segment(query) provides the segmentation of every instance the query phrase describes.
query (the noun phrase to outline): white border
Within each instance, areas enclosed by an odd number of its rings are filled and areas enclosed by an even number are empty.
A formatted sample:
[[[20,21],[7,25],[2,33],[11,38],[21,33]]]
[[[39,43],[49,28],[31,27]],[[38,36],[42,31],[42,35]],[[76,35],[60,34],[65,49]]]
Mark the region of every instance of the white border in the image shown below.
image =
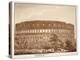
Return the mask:
[[[55,57],[64,56],[68,56],[77,55],[79,53],[75,52],[66,52],[64,53],[54,53],[42,54],[32,54],[28,55],[30,54],[24,55],[14,55],[14,58],[17,59],[21,59],[30,58],[43,57]]]
[[[75,5],[70,5],[60,4],[46,3],[41,3],[27,2],[19,2],[16,1],[12,2],[12,20],[11,18],[12,22],[11,28],[12,32],[12,36],[11,34],[12,40],[11,38],[12,42],[10,43],[12,43],[11,47],[12,45],[12,59],[19,58],[28,58],[39,57],[43,57],[56,56],[64,56],[77,55],[78,54],[77,50],[76,52],[70,52],[60,53],[56,53],[42,54],[32,54],[28,55],[30,54],[26,55],[14,55],[14,37],[15,33],[14,35],[15,28],[15,24],[14,26],[15,22],[14,17],[15,19],[14,13],[15,3],[23,3],[36,4],[49,5],[55,5],[68,6],[75,6],[76,8],[76,12],[77,10],[77,6]],[[77,21],[76,23],[77,17],[76,15],[75,18],[76,16],[75,22],[76,36],[77,38],[77,28],[76,30],[77,27],[77,23],[76,25]],[[77,39],[76,42],[77,44]],[[77,11],[76,14],[77,15]],[[76,48],[77,48],[77,47],[76,46]]]
[[[15,3],[11,2],[12,7],[11,11],[12,9],[11,14],[12,16],[11,21],[12,19],[11,24],[11,34],[12,32],[11,37],[12,37],[11,40],[12,40],[11,43],[12,43],[11,47],[12,51],[11,50],[12,55],[11,53],[12,57],[11,55],[12,59],[14,59],[14,27],[15,29],[14,22],[14,4]]]

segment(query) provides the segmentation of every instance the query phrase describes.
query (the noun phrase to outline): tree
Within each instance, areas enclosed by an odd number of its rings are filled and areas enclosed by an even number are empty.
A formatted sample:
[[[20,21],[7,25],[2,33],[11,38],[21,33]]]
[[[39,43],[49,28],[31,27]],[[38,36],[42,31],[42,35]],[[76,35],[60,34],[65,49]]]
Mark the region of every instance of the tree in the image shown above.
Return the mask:
[[[51,40],[50,41],[52,45],[52,49],[53,47],[54,51],[58,51],[58,49],[63,47],[63,44],[61,40],[57,38],[59,37],[55,34],[52,34]]]
[[[72,51],[74,48],[71,41],[69,40],[68,40],[64,43],[66,43],[66,45],[65,49],[69,51]]]

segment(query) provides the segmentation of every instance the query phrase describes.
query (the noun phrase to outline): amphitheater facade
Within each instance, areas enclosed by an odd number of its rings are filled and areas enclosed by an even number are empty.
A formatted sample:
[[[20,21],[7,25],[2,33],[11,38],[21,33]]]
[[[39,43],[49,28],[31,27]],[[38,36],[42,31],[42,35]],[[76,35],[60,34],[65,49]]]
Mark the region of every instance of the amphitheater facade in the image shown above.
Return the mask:
[[[15,54],[33,54],[31,53],[35,54],[38,53],[36,54],[43,53],[48,53],[63,52],[72,52],[76,51],[76,42],[74,30],[74,26],[75,25],[71,24],[65,22],[55,21],[25,21],[27,22],[22,22],[15,25],[16,26],[15,31],[15,42],[14,40],[15,44],[14,43],[15,50]]]

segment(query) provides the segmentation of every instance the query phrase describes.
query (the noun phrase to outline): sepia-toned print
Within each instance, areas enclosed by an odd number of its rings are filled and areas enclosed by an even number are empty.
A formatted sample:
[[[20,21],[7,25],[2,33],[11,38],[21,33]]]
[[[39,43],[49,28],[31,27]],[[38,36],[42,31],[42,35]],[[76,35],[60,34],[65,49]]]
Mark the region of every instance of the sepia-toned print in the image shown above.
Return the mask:
[[[41,54],[56,53],[72,52],[76,52],[77,51],[76,47],[77,49],[76,44],[76,25],[75,27],[76,15],[75,17],[76,13],[76,6],[60,5],[54,5],[50,4],[52,5],[44,4],[36,4],[24,3],[26,4],[21,3],[17,3],[13,6],[15,7],[14,12],[15,10],[14,14],[15,24],[15,30],[14,34],[15,32],[14,41],[14,54],[16,55],[31,54]]]

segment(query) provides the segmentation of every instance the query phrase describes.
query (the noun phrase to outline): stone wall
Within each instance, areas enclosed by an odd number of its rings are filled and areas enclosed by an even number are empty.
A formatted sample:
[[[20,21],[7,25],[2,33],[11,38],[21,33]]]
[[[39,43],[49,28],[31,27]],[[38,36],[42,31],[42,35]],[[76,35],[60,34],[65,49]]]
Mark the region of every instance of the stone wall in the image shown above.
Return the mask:
[[[66,45],[66,41],[70,41],[71,45],[71,46],[75,46],[74,30],[74,26],[71,24],[67,24],[63,22],[58,22],[54,21],[50,22],[52,21],[32,21],[30,22],[24,22],[17,24],[16,25],[15,40],[15,51],[16,53],[20,51],[21,53],[21,51],[25,51],[26,50],[25,54],[26,53],[30,52],[29,51],[28,49],[38,49],[36,51],[39,49],[47,49],[45,48],[49,49],[53,49],[55,53],[55,45],[57,49],[58,47],[62,49],[65,49]]]

